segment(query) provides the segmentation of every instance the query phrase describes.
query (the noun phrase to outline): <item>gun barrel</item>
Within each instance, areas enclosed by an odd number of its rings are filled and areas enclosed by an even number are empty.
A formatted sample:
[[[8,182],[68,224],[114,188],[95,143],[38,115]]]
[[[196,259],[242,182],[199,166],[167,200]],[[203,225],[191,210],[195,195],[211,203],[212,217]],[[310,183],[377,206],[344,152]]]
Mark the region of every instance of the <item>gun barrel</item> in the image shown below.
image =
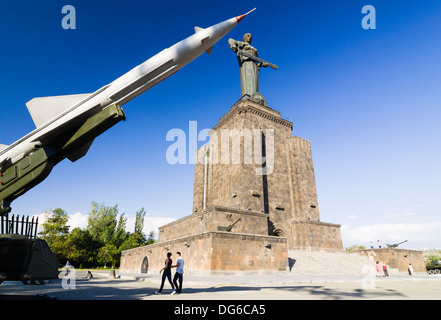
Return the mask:
[[[247,57],[251,59],[261,63],[265,63],[269,65],[268,66],[276,70],[278,70],[278,66],[276,65],[259,58],[248,53],[242,50],[238,49],[237,51],[242,55]]]

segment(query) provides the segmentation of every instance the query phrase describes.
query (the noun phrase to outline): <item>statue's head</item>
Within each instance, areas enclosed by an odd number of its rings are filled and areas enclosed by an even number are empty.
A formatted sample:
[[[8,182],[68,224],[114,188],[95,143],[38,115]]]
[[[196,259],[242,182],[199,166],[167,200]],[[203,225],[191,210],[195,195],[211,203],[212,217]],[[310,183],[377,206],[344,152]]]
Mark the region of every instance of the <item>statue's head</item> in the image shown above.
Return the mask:
[[[243,42],[250,44],[251,44],[252,39],[252,35],[250,33],[246,33],[243,37]]]

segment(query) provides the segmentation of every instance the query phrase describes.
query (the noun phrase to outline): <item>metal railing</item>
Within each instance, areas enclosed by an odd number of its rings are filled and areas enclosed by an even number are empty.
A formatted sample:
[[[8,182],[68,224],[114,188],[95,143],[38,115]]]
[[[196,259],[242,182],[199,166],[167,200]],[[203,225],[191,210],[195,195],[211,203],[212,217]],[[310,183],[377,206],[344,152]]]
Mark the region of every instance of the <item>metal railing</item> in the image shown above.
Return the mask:
[[[34,222],[34,217],[30,220],[28,215],[27,217],[23,216],[20,218],[17,214],[17,216],[12,215],[10,219],[8,214],[5,216],[1,216],[0,229],[0,234],[16,234],[24,236],[29,239],[33,239],[37,237],[38,218],[37,216]]]

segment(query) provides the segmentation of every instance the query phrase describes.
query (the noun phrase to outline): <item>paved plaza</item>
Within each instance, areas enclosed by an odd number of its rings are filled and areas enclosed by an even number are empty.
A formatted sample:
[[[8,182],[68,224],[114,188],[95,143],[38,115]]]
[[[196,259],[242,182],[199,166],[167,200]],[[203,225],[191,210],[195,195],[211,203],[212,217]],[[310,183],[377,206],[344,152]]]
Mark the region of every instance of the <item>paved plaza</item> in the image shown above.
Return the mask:
[[[19,282],[5,282],[0,285],[0,299],[8,299],[19,300],[23,299],[90,300],[220,300],[363,300],[390,300],[441,299],[441,275],[428,276],[423,274],[412,276],[402,273],[393,275],[389,278],[379,278],[363,276],[323,275],[318,276],[296,275],[285,273],[275,275],[209,276],[205,277],[191,276],[184,277],[184,288],[182,294],[170,295],[172,291],[169,284],[165,284],[162,296],[155,294],[160,284],[160,275],[118,274],[116,279],[109,279],[108,272],[93,272],[94,279],[86,279],[84,271],[76,271],[75,278],[46,281],[46,285],[24,285]]]

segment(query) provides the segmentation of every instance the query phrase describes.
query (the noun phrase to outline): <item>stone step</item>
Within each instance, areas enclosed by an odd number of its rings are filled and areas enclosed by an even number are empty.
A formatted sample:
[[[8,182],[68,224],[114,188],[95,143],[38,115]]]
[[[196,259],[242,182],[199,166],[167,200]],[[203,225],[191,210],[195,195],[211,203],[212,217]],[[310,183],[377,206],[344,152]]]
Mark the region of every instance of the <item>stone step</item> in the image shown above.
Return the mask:
[[[356,253],[336,252],[320,252],[312,251],[288,250],[289,264],[289,271],[294,274],[303,275],[313,274],[318,275],[359,275],[366,274],[375,270],[375,261],[365,256],[362,256]]]

